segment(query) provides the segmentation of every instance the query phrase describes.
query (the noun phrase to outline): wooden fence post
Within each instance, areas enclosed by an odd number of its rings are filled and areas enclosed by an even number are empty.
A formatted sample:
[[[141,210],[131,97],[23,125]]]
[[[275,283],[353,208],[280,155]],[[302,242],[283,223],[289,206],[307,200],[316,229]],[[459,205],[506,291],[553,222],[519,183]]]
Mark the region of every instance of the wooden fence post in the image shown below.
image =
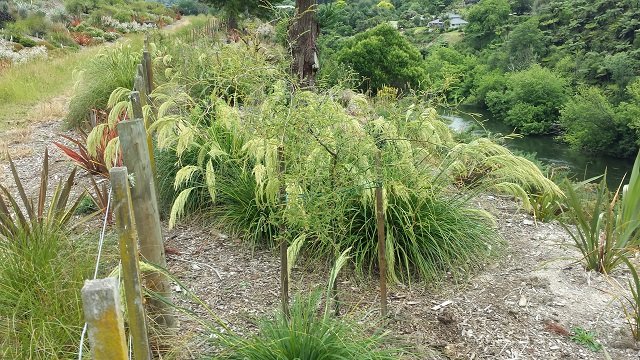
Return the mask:
[[[81,291],[85,320],[87,322],[89,339],[93,360],[127,360],[128,358],[124,329],[124,324],[120,307],[120,303],[117,278],[107,278],[106,279],[90,280],[86,281]]]
[[[282,218],[279,231],[280,243],[280,258],[281,266],[280,270],[281,274],[281,304],[283,312],[287,319],[290,317],[289,306],[289,299],[288,258],[288,253],[287,255],[288,245],[286,239],[286,228],[284,224],[284,220]],[[279,200],[283,212],[286,204],[285,171],[284,146],[280,145],[277,150],[277,155],[279,167],[280,186],[279,193]]]
[[[148,39],[146,39],[144,48],[143,53],[143,61],[145,73],[146,88],[147,94],[151,94],[154,88],[153,83],[153,72],[152,63],[149,50],[148,49]]]
[[[130,100],[132,104],[133,112],[133,118],[136,119],[144,119],[142,104],[139,91],[132,91],[129,96]]]
[[[151,356],[147,331],[146,318],[143,303],[143,297],[141,285],[136,231],[133,224],[127,167],[115,167],[110,170],[110,177],[114,198],[114,210],[116,223],[119,236],[119,245],[126,302],[128,313],[128,322],[133,345],[133,351],[136,360],[150,360]]]
[[[142,119],[134,119],[118,123],[118,130],[124,163],[134,178],[131,191],[131,201],[135,205],[133,209],[136,227],[140,240],[140,253],[145,260],[161,268],[167,268],[166,261],[154,179],[150,159],[145,126]],[[175,320],[171,313],[171,308],[166,302],[151,298],[148,302],[150,315],[155,322],[162,327],[175,327]],[[166,301],[170,301],[171,292],[168,281],[165,276],[157,272],[145,274],[144,278],[148,289],[164,297]]]
[[[387,270],[386,255],[385,224],[385,220],[383,196],[383,181],[381,161],[381,151],[377,151],[375,160],[376,169],[378,173],[378,182],[375,189],[376,207],[377,232],[378,244],[378,255],[380,278],[380,290],[381,312],[383,317],[387,317],[387,288],[386,284]]]

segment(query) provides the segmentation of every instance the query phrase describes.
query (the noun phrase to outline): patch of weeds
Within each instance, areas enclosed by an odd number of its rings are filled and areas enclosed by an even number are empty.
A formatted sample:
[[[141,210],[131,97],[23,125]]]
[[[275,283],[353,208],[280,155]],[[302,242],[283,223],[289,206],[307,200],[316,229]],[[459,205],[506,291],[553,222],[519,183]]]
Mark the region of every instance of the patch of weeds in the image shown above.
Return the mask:
[[[94,201],[89,195],[84,195],[86,196],[83,196],[79,203],[77,208],[76,209],[75,214],[82,215],[86,215],[91,214],[99,210]]]
[[[596,334],[592,331],[588,331],[583,328],[579,327],[574,327],[572,330],[572,334],[570,338],[573,342],[584,346],[590,349],[591,351],[596,352],[602,350],[602,346],[596,339]]]

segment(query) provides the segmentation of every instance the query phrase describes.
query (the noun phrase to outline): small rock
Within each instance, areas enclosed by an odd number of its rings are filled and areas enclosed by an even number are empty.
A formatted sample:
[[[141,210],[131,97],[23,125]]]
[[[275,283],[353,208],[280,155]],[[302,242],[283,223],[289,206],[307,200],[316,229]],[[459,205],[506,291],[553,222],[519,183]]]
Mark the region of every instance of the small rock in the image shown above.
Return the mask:
[[[522,223],[525,225],[532,226],[530,225],[534,225],[534,221],[528,219],[524,219]]]
[[[521,296],[520,301],[519,299],[518,305],[521,307],[525,307],[527,304],[527,298],[526,300],[525,296]]]
[[[182,288],[178,285],[175,285],[173,289],[174,289],[174,291],[178,293],[182,292]]]
[[[194,264],[192,266],[192,270],[201,270],[201,269],[198,265]]]

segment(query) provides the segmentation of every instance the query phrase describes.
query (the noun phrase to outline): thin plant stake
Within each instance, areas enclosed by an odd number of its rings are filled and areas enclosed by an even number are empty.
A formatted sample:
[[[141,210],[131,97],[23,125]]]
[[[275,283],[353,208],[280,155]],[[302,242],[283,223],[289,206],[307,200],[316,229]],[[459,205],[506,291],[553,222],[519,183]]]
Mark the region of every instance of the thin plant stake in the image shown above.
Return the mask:
[[[289,308],[288,279],[289,281],[288,270],[288,255],[287,250],[288,248],[285,234],[286,230],[283,219],[281,222],[279,230],[280,243],[281,279],[281,300],[283,313],[287,319],[290,317]],[[284,155],[284,147],[280,145],[277,152],[279,169],[280,183],[279,195],[280,203],[283,208],[283,212],[286,205],[286,191],[284,181],[285,166]]]
[[[387,269],[386,254],[385,231],[385,218],[383,204],[383,188],[382,177],[381,154],[380,149],[376,154],[375,163],[376,161],[376,169],[378,172],[378,179],[375,191],[376,203],[377,239],[378,237],[378,257],[380,277],[380,291],[381,313],[383,317],[387,317],[387,290],[386,277]]]

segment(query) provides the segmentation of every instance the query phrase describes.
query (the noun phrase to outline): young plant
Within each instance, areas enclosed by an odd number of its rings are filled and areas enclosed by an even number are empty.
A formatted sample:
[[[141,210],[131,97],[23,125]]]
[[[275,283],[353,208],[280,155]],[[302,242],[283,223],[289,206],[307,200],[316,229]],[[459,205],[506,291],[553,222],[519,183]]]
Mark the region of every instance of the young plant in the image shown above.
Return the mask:
[[[640,208],[638,204],[640,200],[640,152],[636,159],[628,185],[620,186],[614,194],[608,190],[605,177],[598,186],[593,206],[586,207],[572,186],[567,186],[567,197],[568,217],[575,227],[563,221],[561,224],[574,240],[575,245],[582,253],[586,269],[606,273],[610,272],[627,258],[640,243]]]
[[[48,150],[45,150],[44,158],[42,166],[38,196],[35,203],[33,198],[28,196],[13,162],[9,157],[9,164],[22,205],[18,201],[5,186],[0,185],[0,234],[9,238],[23,232],[28,234],[39,229],[60,229],[69,223],[82,197],[71,200],[71,189],[74,183],[76,168],[72,170],[65,181],[60,180],[47,206],[47,194],[49,171],[49,165]]]
[[[578,344],[582,345],[590,349],[591,351],[596,352],[600,351],[602,349],[602,345],[596,340],[594,332],[585,330],[585,329],[580,327],[576,327],[572,329],[572,333],[571,340]]]
[[[115,160],[115,164],[109,164],[108,162],[110,159],[108,149],[114,146],[113,140],[117,138],[117,131],[108,127],[99,127],[98,132],[99,139],[98,144],[91,149],[87,148],[88,135],[81,130],[80,138],[75,139],[66,135],[59,135],[74,144],[77,148],[77,151],[59,142],[53,142],[66,156],[90,174],[104,178],[109,178],[109,169],[113,166],[120,166],[123,160],[119,154]]]

